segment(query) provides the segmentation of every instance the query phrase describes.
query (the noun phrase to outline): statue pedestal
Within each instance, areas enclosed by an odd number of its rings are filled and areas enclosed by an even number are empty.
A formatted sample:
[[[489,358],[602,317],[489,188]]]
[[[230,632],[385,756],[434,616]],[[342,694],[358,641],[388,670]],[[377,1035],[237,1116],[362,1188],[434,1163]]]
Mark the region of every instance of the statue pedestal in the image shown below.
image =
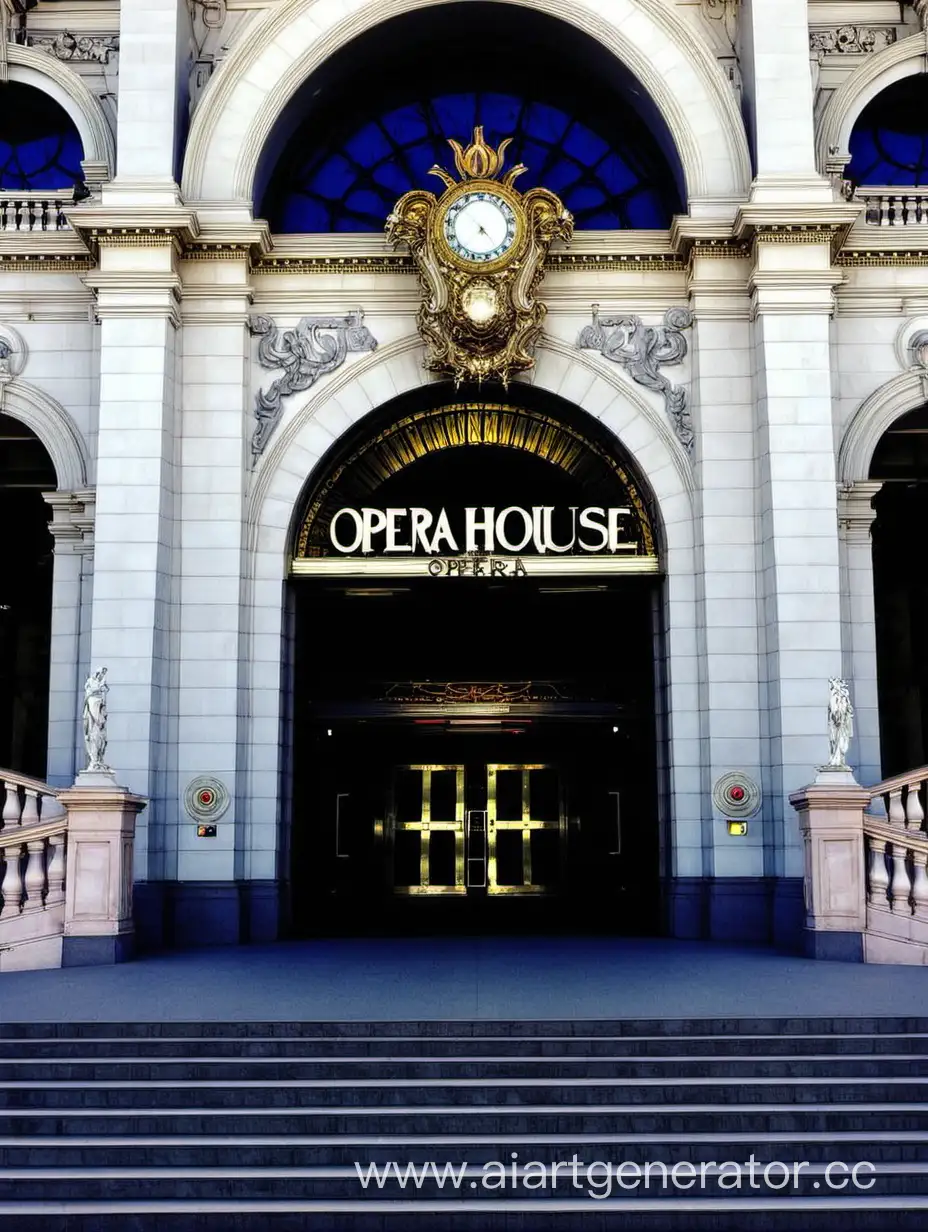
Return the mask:
[[[790,796],[790,801],[798,813],[804,844],[805,950],[810,957],[846,961],[863,961],[863,935],[866,925],[866,889],[863,834],[863,816],[871,794],[857,784],[850,770],[826,767],[820,770],[813,784]]]
[[[98,771],[86,771],[79,775],[74,787],[58,792],[58,798],[68,811],[65,924],[62,948],[62,966],[96,965],[126,961],[134,950],[134,927],[132,909],[134,838],[136,817],[148,802],[118,785],[113,775]]]

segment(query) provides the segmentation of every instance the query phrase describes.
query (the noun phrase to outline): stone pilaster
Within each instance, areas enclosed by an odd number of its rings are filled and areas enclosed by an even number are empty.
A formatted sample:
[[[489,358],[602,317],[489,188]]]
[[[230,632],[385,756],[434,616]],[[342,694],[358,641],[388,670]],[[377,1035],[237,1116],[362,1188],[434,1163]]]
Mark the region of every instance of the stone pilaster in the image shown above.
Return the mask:
[[[95,493],[92,489],[73,492],[45,492],[43,498],[53,511],[49,527],[54,544],[49,686],[49,729],[46,779],[55,786],[63,786],[72,782],[78,766],[78,751],[81,746],[79,727],[78,701],[89,661],[90,610],[92,601]]]
[[[185,0],[122,0],[120,7],[120,62],[117,134],[118,160],[116,181],[104,193],[104,202],[120,199],[143,205],[171,204],[176,202],[182,152],[183,115],[187,105],[186,56],[190,18]]]
[[[761,781],[759,652],[757,618],[753,364],[747,251],[734,244],[696,243],[690,252],[689,287],[695,320],[694,419],[698,430],[695,463],[700,512],[697,534],[696,598],[700,633],[702,782],[702,875],[710,878],[708,913],[710,935],[763,941],[769,939],[769,887],[765,880],[763,817],[750,821],[747,836],[730,836],[725,818],[714,809],[711,789],[720,776],[735,770]]]
[[[824,754],[828,677],[842,675],[842,650],[836,483],[829,334],[834,286],[842,276],[831,265],[832,230],[785,227],[754,232],[754,266],[751,279],[754,313],[757,509],[759,545],[758,574],[758,622],[762,631],[761,676],[765,716],[765,789],[772,799],[765,844],[768,875],[798,877],[802,872],[800,838],[787,796],[811,779]]]
[[[138,835],[136,876],[161,876],[165,860],[164,808],[167,794],[167,753],[172,734],[169,729],[174,595],[175,553],[179,278],[176,272],[177,233],[168,227],[152,228],[141,238],[129,227],[111,227],[99,247],[99,269],[86,278],[96,293],[101,329],[94,580],[90,661],[108,666],[110,682],[110,755],[124,775],[130,790],[152,801]]]
[[[744,0],[739,30],[745,104],[756,169],[751,201],[773,204],[798,201],[832,201],[831,184],[817,172],[815,157],[812,78],[810,70],[808,0]]]
[[[882,777],[878,704],[874,590],[871,529],[876,516],[872,503],[882,486],[880,481],[859,481],[841,488],[838,499],[843,620],[844,678],[850,682],[855,713],[855,740],[850,758],[862,783],[875,783]]]
[[[177,885],[174,892],[175,927],[215,942],[239,939],[239,881],[263,874],[253,869],[255,843],[264,849],[270,841],[271,878],[276,844],[276,740],[271,759],[261,760],[264,749],[246,750],[242,730],[252,677],[273,660],[279,674],[279,639],[259,639],[260,661],[244,662],[242,643],[249,614],[241,592],[245,574],[244,507],[253,416],[250,391],[248,314],[252,297],[247,246],[206,253],[183,263],[183,427],[180,443],[180,505],[182,517],[178,564],[177,652],[180,663],[176,694],[177,735],[176,800],[172,811]],[[183,803],[184,789],[191,779],[201,774],[215,775],[228,789],[231,804],[218,820],[216,838],[201,838]],[[265,779],[257,771],[274,771],[270,829],[267,815],[250,816],[259,803],[252,797]]]

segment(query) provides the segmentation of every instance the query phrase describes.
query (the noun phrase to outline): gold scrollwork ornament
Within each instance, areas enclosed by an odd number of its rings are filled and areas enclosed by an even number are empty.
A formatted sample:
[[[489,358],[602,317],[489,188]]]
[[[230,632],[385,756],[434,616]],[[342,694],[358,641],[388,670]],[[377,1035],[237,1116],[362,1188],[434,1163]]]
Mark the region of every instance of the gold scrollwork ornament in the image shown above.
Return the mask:
[[[506,387],[514,374],[534,367],[534,350],[547,309],[534,295],[544,276],[546,256],[554,240],[570,241],[574,220],[555,193],[537,187],[522,195],[513,183],[527,168],[521,163],[502,174],[508,138],[495,150],[485,142],[482,127],[477,127],[467,149],[451,139],[459,180],[437,165],[430,170],[447,186],[440,197],[423,190],[411,190],[398,201],[386,224],[387,237],[392,246],[406,245],[416,264],[423,297],[416,323],[426,347],[425,368],[451,375],[456,384],[497,380]]]

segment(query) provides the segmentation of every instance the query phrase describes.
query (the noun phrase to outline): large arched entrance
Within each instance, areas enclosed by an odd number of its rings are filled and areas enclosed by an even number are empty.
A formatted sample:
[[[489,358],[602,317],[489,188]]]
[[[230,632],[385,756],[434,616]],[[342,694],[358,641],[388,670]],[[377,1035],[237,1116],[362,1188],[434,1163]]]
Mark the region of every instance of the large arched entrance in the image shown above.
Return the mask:
[[[314,886],[292,904],[296,930],[567,928],[651,931],[658,927],[660,837],[657,816],[655,682],[661,538],[647,491],[612,437],[593,419],[532,387],[467,396],[433,384],[370,415],[324,459],[303,496],[292,544],[290,701],[292,744],[291,884]]]
[[[51,609],[53,564],[53,542],[47,526],[52,513],[40,494],[57,486],[54,467],[42,443],[29,428],[17,420],[0,413],[0,523],[6,528],[4,568],[0,574],[0,765],[38,777],[46,777]]]

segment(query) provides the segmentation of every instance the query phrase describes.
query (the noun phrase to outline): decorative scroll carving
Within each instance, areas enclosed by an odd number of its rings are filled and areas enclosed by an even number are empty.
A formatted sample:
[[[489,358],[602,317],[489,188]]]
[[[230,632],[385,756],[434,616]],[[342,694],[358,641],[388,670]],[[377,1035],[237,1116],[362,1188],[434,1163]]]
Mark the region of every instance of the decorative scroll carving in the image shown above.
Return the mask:
[[[853,722],[854,712],[851,702],[847,683],[841,678],[829,678],[829,689],[828,721],[830,752],[827,769],[848,770],[846,759],[853,731]]]
[[[600,317],[598,304],[592,305],[593,323],[582,330],[578,340],[578,348],[600,351],[605,358],[624,367],[635,382],[663,395],[667,412],[677,436],[686,450],[691,453],[694,445],[694,433],[685,388],[674,385],[659,371],[660,367],[680,364],[687,355],[687,342],[681,331],[690,327],[694,318],[688,308],[671,308],[664,314],[663,326],[647,327],[638,316]]]
[[[88,759],[87,770],[91,772],[110,773],[110,768],[103,762],[107,745],[107,712],[106,697],[108,686],[105,680],[107,669],[103,667],[98,669],[87,678],[84,685],[83,722],[83,733],[86,753]]]
[[[833,29],[810,31],[810,49],[814,52],[849,54],[868,54],[882,51],[896,42],[896,30],[892,27],[870,27],[846,25]]]
[[[261,455],[282,415],[282,397],[307,390],[322,376],[339,368],[349,352],[370,352],[376,349],[378,343],[363,322],[363,312],[359,309],[346,317],[306,316],[293,329],[281,330],[269,317],[259,316],[252,319],[250,326],[251,334],[262,336],[258,348],[258,362],[267,369],[284,369],[284,373],[266,390],[257,394],[255,412],[257,423],[252,436],[252,451],[255,461]]]
[[[31,45],[63,61],[78,62],[95,62],[105,65],[109,63],[110,55],[119,50],[119,36],[77,36],[65,31],[51,37],[30,38]]]

